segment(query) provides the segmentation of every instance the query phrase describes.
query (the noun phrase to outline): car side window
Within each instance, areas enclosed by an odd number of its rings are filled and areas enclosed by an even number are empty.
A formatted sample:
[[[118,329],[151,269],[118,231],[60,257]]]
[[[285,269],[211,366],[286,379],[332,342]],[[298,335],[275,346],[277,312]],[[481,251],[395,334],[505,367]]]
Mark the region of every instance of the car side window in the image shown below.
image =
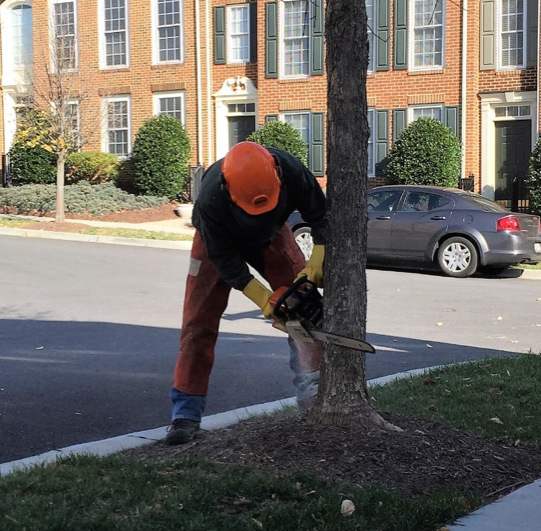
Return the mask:
[[[387,212],[394,211],[397,203],[401,195],[401,191],[393,191],[388,190],[384,191],[370,193],[368,195],[367,204],[367,208],[368,212],[374,211],[381,212]]]
[[[448,203],[449,199],[437,194],[414,191],[410,191],[406,195],[402,210],[408,212],[427,212],[441,207]]]

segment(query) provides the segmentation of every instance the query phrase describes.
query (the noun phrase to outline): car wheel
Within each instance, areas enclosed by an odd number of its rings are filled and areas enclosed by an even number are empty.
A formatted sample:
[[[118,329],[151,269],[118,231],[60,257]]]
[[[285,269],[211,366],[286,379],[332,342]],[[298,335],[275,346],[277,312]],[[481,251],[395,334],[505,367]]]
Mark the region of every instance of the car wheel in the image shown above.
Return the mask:
[[[472,275],[477,271],[478,257],[476,248],[470,241],[465,238],[456,236],[445,240],[438,249],[438,263],[442,271],[446,274],[453,277],[467,277]]]
[[[310,227],[303,226],[297,229],[293,232],[296,242],[303,253],[307,261],[310,258],[314,244],[311,235],[311,231]]]
[[[484,275],[489,276],[495,276],[499,275],[508,269],[508,267],[506,266],[498,266],[494,267],[490,266],[482,266],[478,268],[478,272]]]

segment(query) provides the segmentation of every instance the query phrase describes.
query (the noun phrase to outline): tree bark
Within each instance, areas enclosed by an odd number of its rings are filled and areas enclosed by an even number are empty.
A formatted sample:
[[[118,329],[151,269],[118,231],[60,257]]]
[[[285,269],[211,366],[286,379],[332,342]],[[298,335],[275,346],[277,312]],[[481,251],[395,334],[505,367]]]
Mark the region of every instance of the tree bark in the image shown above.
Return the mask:
[[[65,164],[66,154],[63,150],[58,153],[57,164],[56,187],[56,205],[55,222],[61,222],[65,221],[65,206],[64,195],[65,173]]]
[[[328,80],[327,155],[327,190],[329,226],[326,242],[324,273],[325,290],[324,295],[325,309],[323,329],[333,333],[361,339],[365,339],[367,306],[366,265],[367,216],[366,204],[369,127],[367,117],[366,77],[368,62],[367,21],[365,3],[358,0],[328,0],[326,14],[326,64]],[[395,427],[386,423],[372,407],[366,385],[365,354],[326,343],[321,371],[319,391],[315,406],[307,414],[307,422],[346,426],[356,424],[391,430]]]

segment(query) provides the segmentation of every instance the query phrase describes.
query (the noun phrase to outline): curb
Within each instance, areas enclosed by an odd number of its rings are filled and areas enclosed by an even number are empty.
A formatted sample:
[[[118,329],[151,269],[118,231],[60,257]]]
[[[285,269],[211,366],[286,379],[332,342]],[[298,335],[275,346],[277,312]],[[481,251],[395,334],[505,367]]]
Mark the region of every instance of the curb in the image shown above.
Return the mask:
[[[159,240],[105,236],[77,234],[78,233],[68,233],[27,229],[7,228],[0,228],[0,235],[14,236],[34,238],[63,240],[68,241],[75,241],[95,243],[124,245],[183,250],[190,250],[192,247],[192,241],[181,241]]]

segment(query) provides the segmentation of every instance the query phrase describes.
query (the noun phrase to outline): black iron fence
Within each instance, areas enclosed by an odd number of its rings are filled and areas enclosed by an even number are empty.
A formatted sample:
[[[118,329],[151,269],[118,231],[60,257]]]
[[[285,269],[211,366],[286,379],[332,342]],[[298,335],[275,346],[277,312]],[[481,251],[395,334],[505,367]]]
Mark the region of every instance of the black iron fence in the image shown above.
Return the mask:
[[[528,191],[526,181],[526,174],[522,172],[518,172],[515,176],[512,182],[512,186],[511,209],[513,212],[528,213],[529,211],[529,206]]]

